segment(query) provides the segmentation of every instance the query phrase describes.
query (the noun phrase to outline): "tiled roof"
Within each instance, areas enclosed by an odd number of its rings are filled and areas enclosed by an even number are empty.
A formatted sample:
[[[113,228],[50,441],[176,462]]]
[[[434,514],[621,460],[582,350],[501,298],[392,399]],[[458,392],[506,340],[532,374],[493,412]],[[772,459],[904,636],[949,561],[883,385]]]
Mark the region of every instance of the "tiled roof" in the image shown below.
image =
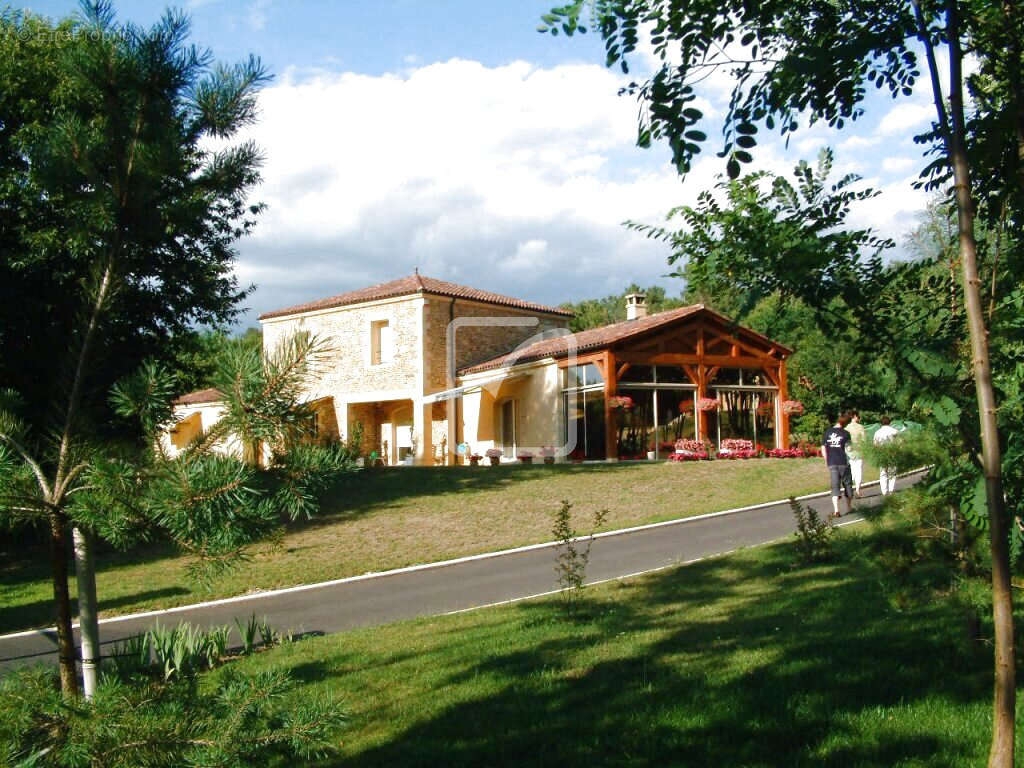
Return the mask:
[[[606,347],[623,340],[655,329],[695,313],[704,309],[704,305],[691,305],[646,316],[579,332],[573,335],[576,354]],[[527,347],[508,354],[461,369],[458,374],[463,375],[499,368],[505,365],[524,363],[550,357],[561,357],[567,355],[570,336],[563,336],[539,341]]]
[[[218,402],[223,399],[222,393],[218,390],[214,388],[209,388],[185,394],[173,400],[171,404],[178,405],[188,405],[210,403]]]
[[[520,309],[569,317],[573,315],[571,311],[547,306],[415,274],[410,276],[326,298],[265,313],[259,316],[260,320],[268,319],[306,312],[328,309],[365,302],[419,293],[423,293],[470,300]]]

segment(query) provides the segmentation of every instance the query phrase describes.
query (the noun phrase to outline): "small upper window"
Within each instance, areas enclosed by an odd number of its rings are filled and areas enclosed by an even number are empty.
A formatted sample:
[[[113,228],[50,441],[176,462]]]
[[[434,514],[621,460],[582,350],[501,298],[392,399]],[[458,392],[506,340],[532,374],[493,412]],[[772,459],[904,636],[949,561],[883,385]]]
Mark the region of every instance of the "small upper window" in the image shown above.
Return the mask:
[[[393,359],[394,350],[392,330],[387,319],[371,322],[371,365],[378,365],[389,362]]]

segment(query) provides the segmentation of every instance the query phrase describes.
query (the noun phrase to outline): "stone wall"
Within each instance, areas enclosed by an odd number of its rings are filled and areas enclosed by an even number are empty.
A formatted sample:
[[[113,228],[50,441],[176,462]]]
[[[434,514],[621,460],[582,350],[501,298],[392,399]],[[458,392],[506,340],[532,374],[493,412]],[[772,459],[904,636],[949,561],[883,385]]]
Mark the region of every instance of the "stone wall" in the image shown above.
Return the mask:
[[[533,326],[461,326],[456,333],[456,368],[484,361],[511,351],[522,342],[544,331],[567,326],[567,319],[508,307],[480,304],[457,299],[453,310],[451,300],[440,297],[427,297],[425,321],[425,364],[427,393],[439,391],[447,388],[446,377],[447,355],[446,340],[447,329],[453,315],[457,318],[501,318],[506,317],[527,318],[536,317],[540,322]]]
[[[317,314],[264,321],[264,352],[271,353],[282,340],[297,332],[307,331],[327,340],[333,349],[309,395],[313,399],[330,395],[346,402],[371,393],[394,392],[413,393],[419,385],[421,299],[414,296],[399,300],[352,307],[343,307]],[[371,365],[371,322],[387,319],[393,335],[394,353],[391,362]]]

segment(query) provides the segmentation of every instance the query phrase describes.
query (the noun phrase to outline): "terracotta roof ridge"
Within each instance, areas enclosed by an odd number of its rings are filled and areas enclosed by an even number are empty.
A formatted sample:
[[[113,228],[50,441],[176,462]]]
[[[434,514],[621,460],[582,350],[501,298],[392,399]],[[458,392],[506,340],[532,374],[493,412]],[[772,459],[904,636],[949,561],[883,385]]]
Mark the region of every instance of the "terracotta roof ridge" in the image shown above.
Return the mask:
[[[417,269],[413,274],[390,281],[316,300],[262,313],[258,319],[262,320],[327,309],[421,293],[440,295],[542,313],[570,317],[574,315],[571,311],[517,298],[421,275]]]
[[[209,387],[183,394],[173,400],[171,404],[180,405],[208,403],[217,402],[223,399],[223,393],[215,387]]]

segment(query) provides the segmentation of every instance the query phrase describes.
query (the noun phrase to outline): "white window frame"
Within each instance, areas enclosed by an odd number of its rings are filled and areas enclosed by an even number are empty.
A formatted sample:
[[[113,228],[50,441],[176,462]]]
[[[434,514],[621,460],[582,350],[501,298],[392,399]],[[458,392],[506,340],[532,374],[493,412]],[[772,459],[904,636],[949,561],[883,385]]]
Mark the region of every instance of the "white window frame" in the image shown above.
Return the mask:
[[[394,362],[396,350],[395,339],[395,329],[393,318],[388,315],[370,317],[368,321],[368,333],[369,341],[367,349],[367,366],[375,368],[386,367]],[[390,339],[389,347],[390,357],[384,358],[385,351],[383,328],[388,328]]]

